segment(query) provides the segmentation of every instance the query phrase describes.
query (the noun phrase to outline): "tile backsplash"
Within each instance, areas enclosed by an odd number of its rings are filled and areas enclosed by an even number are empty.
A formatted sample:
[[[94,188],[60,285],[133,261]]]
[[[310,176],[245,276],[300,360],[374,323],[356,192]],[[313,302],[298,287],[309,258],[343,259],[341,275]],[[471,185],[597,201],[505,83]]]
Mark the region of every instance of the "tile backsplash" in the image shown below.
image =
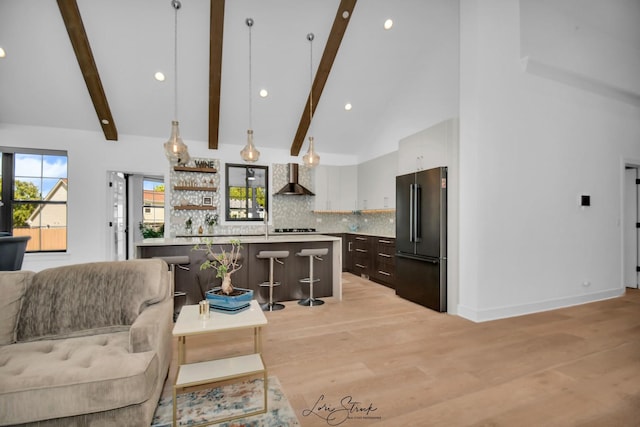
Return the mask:
[[[270,233],[276,228],[315,228],[318,232],[333,233],[354,232],[391,237],[395,236],[395,212],[359,213],[334,213],[314,212],[314,196],[302,196],[278,195],[274,194],[288,182],[289,173],[288,164],[274,164],[270,166],[272,179],[268,191],[272,194],[268,213],[270,218]],[[197,235],[199,226],[203,224],[204,234],[208,233],[204,224],[204,212],[192,211],[187,215],[183,212],[178,213],[172,209],[171,220],[171,236],[184,235],[184,222],[187,216],[193,216],[193,233]],[[215,225],[213,234],[222,235],[258,234],[264,233],[264,225],[259,223],[236,225]],[[313,177],[313,171],[301,165],[299,169],[299,183],[312,191],[314,190]],[[220,181],[219,174],[214,174],[216,180],[215,184],[220,188],[213,201],[221,218],[224,214],[222,210],[224,205],[221,200],[225,183]],[[180,202],[180,197],[197,196],[184,193],[174,194],[170,185],[172,205]],[[215,159],[216,165],[220,164],[219,160]],[[177,178],[172,174],[172,182]]]

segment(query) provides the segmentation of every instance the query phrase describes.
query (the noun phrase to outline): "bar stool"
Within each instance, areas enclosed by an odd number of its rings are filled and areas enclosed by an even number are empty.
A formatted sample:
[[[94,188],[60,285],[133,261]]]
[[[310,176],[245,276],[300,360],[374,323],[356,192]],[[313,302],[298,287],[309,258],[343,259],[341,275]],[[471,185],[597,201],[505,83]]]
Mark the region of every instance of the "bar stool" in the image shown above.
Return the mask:
[[[323,300],[313,298],[313,284],[321,279],[314,278],[314,259],[322,261],[321,256],[328,254],[328,248],[321,248],[319,249],[303,249],[295,255],[297,256],[305,256],[309,257],[309,277],[307,278],[300,279],[299,282],[305,284],[309,284],[309,298],[303,299],[298,302],[298,304],[306,306],[315,306],[324,304]]]
[[[182,307],[186,301],[186,292],[175,290],[175,268],[177,267],[184,270],[189,271],[189,268],[185,266],[190,264],[190,260],[189,256],[159,256],[152,258],[162,259],[168,264],[170,273],[170,289],[173,293],[174,301],[174,309],[173,320],[176,321]]]
[[[274,282],[274,261],[283,264],[285,263],[279,259],[287,258],[289,255],[289,251],[261,251],[257,254],[257,258],[264,259],[269,259],[269,281],[261,283],[259,286],[264,287],[269,287],[269,302],[261,305],[262,311],[271,311],[280,310],[286,308],[282,303],[273,303],[273,290],[274,286],[279,286],[281,282]]]

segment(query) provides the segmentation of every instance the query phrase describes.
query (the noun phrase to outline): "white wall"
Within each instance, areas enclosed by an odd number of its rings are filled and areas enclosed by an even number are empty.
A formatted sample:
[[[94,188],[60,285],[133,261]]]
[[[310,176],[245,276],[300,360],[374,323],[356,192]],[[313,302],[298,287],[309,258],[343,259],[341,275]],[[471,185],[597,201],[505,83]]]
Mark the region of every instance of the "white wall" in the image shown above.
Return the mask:
[[[66,150],[68,154],[69,193],[68,198],[68,251],[64,253],[51,253],[25,254],[23,269],[39,271],[45,268],[77,263],[101,261],[109,258],[107,216],[108,209],[107,186],[107,171],[120,171],[168,178],[170,168],[162,150],[163,139],[125,135],[119,135],[119,141],[106,141],[102,133],[55,128],[25,126],[0,123],[0,146]],[[220,158],[224,162],[242,163],[239,154],[242,146],[222,143],[219,150],[208,150],[206,142],[186,140],[190,153],[194,157]],[[258,164],[267,165],[274,163],[301,162],[300,157],[290,157],[288,150],[274,150],[264,149],[258,145],[262,153]],[[325,155],[322,160],[352,165],[356,158]],[[245,143],[242,136],[238,141]],[[167,223],[166,230],[171,229]]]
[[[640,157],[640,109],[628,103],[524,72],[520,64],[520,12],[518,3],[504,0],[461,1],[460,225],[460,293],[459,314],[476,321],[516,315],[620,295],[623,291],[621,268],[621,159]],[[592,195],[592,207],[584,208],[577,206],[580,194]],[[620,62],[611,67],[625,67]],[[599,60],[595,51],[592,61]]]

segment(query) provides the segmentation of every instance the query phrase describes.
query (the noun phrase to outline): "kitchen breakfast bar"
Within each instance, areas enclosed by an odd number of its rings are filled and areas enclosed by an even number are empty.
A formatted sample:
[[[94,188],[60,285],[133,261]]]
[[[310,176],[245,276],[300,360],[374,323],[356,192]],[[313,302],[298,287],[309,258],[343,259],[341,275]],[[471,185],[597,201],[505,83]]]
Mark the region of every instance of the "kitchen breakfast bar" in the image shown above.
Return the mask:
[[[190,262],[182,268],[176,266],[176,291],[186,292],[185,304],[196,304],[205,297],[205,292],[221,285],[221,280],[212,269],[200,270],[200,266],[206,259],[206,251],[196,249],[197,244],[204,246],[205,241],[211,241],[213,252],[230,251],[232,240],[239,240],[242,246],[240,261],[243,267],[232,275],[232,282],[235,287],[253,289],[254,297],[260,303],[268,302],[269,294],[269,287],[259,285],[269,281],[269,259],[256,258],[259,251],[289,251],[289,256],[281,259],[282,263],[274,262],[274,280],[281,283],[274,290],[274,301],[293,301],[309,297],[309,285],[300,283],[300,279],[309,277],[309,257],[295,255],[304,249],[328,249],[328,254],[314,261],[314,277],[320,280],[314,283],[314,298],[331,297],[341,300],[342,296],[341,278],[342,264],[342,242],[340,237],[318,234],[280,234],[271,236],[257,235],[244,235],[236,236],[157,238],[146,239],[136,244],[136,258],[143,258],[182,256],[188,256]]]

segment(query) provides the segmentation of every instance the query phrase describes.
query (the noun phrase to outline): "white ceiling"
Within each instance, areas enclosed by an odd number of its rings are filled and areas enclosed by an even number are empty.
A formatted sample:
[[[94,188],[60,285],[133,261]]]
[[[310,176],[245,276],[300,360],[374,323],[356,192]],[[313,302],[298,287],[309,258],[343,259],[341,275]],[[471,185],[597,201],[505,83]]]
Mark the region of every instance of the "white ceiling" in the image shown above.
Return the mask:
[[[311,126],[319,154],[353,155],[363,161],[397,149],[398,140],[458,113],[458,1],[447,0],[360,0],[356,6],[320,101]],[[314,72],[320,59],[340,1],[336,0],[226,0],[225,15],[219,144],[244,145],[249,124],[248,41],[247,16],[255,20],[252,32],[253,126],[256,146],[290,150],[310,87],[308,32],[314,32],[313,52]],[[168,138],[173,111],[173,61],[174,11],[169,0],[77,0],[114,121],[120,134]],[[8,55],[0,60],[0,122],[88,130],[102,132],[55,1],[0,0],[0,45]],[[178,16],[178,115],[182,137],[188,145],[207,144],[208,128],[209,0],[183,0]],[[161,83],[152,78],[156,71],[163,71],[168,79]],[[394,28],[385,32],[382,23],[388,18],[394,19]],[[261,87],[270,90],[266,99],[257,96]],[[345,102],[353,103],[352,111],[344,111]]]

